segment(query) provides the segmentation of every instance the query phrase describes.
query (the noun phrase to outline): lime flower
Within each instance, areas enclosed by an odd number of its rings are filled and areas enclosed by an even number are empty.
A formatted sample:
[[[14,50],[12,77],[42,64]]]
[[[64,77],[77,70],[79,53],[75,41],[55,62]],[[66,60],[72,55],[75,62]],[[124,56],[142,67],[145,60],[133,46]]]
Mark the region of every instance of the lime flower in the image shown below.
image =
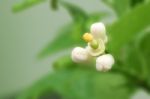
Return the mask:
[[[75,47],[72,52],[72,60],[77,63],[81,63],[86,62],[91,60],[91,56],[94,60],[96,57],[96,69],[99,71],[107,71],[111,69],[115,61],[114,60],[113,56],[110,54],[105,54],[105,46],[108,41],[108,36],[107,38],[105,26],[102,22],[99,22],[97,23],[92,24],[90,29],[91,33],[85,33],[82,38],[83,38],[84,41],[87,42],[87,47],[85,48],[79,47]]]

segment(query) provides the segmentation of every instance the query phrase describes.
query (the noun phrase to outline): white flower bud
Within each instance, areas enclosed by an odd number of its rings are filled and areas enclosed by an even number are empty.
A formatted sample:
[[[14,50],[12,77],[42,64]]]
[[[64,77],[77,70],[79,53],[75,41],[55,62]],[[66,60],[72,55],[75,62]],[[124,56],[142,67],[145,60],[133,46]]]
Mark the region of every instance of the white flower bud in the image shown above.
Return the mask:
[[[79,47],[75,47],[77,48],[74,48],[72,52],[72,56],[71,56],[73,61],[77,63],[80,63],[85,62],[89,60],[89,55],[86,49]]]
[[[99,39],[98,42],[99,44],[97,49],[93,49],[88,42],[88,47],[87,45],[86,49],[91,56],[97,56],[104,53],[105,49],[105,46],[103,41]]]
[[[105,54],[101,56],[99,56],[96,60],[96,69],[99,71],[107,71],[111,69],[113,64],[114,64],[114,57],[110,54]]]
[[[90,28],[91,33],[95,39],[101,39],[105,42],[103,43],[107,43],[107,38],[105,26],[102,22],[97,22],[99,23],[95,23],[91,25],[91,30]]]

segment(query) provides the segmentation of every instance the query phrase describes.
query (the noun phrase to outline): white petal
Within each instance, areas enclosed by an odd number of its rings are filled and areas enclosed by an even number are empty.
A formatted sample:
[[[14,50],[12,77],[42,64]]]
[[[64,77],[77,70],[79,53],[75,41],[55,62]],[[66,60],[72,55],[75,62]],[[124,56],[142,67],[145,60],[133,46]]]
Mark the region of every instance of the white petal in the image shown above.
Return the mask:
[[[107,71],[111,69],[114,63],[114,57],[110,54],[105,54],[101,56],[99,56],[96,60],[96,69],[99,71]]]
[[[77,47],[72,50],[72,55],[71,56],[73,61],[77,63],[80,63],[85,62],[89,60],[89,55],[86,49],[79,47]]]
[[[107,36],[106,33],[105,25],[101,22],[97,22],[99,23],[95,23],[91,25],[91,29],[89,30],[91,30],[91,34],[92,34],[94,38],[99,39],[100,39],[100,38],[104,40],[106,37]]]
[[[106,35],[102,38],[105,44],[108,42],[108,38],[106,34],[104,34]]]
[[[88,46],[87,45],[86,49],[91,56],[97,56],[104,53],[105,49],[105,46],[103,41],[99,39],[99,47],[97,49],[93,49],[90,45],[89,43]]]

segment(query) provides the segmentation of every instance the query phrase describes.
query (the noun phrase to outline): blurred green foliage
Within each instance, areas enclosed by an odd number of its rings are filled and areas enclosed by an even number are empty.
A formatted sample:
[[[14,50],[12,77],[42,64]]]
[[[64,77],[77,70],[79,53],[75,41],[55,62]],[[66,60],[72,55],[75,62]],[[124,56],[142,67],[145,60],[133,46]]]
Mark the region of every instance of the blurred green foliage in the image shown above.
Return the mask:
[[[14,7],[13,5],[12,11],[13,9],[13,12],[18,12],[30,7],[32,7],[32,6],[42,2],[47,0],[24,0],[24,1],[17,4],[16,3]]]
[[[118,16],[118,19],[112,24],[107,26],[108,33],[110,40],[107,46],[109,52],[115,56],[116,64],[110,72],[106,73],[101,73],[97,72],[94,68],[93,63],[87,64],[76,64],[72,62],[69,55],[63,57],[55,61],[53,65],[55,71],[46,77],[42,79],[28,89],[24,91],[19,95],[18,99],[101,99],[118,99],[126,99],[130,98],[133,92],[140,87],[143,88],[149,92],[150,90],[150,61],[149,63],[150,55],[150,47],[149,43],[150,37],[150,33],[149,29],[150,23],[150,15],[149,11],[150,7],[150,3],[149,0],[103,0],[103,2],[114,10]],[[56,52],[71,48],[76,45],[83,45],[83,41],[81,39],[81,35],[89,30],[89,26],[93,23],[98,21],[104,18],[110,14],[106,13],[98,12],[96,13],[88,14],[82,9],[75,5],[66,2],[62,0],[50,0],[50,4],[53,10],[58,9],[58,6],[63,6],[68,12],[72,18],[73,21],[64,26],[58,33],[59,35],[51,42],[40,52],[39,57],[42,58],[56,53]],[[25,0],[18,5],[18,4],[13,7],[13,11],[17,12],[25,9],[29,7],[42,1],[43,0]],[[65,39],[63,38],[68,37]]]
[[[40,98],[43,97],[50,96],[46,99],[51,99],[50,97],[54,97],[54,93],[50,93],[54,91],[58,98],[59,97],[61,97],[57,99],[97,99],[101,98],[106,99],[111,99],[113,96],[113,99],[127,99],[133,90],[132,87],[128,88],[130,85],[128,84],[128,80],[123,76],[117,73],[103,73],[95,72],[94,68],[93,70],[92,70],[84,68],[82,69],[78,67],[78,68],[67,69],[61,70],[58,71],[53,74],[51,74],[40,81],[28,91],[24,94],[19,97],[22,99],[44,99],[46,98]],[[111,89],[115,90],[113,93]],[[49,92],[45,94],[46,91],[48,91]],[[56,98],[51,98],[54,99]]]

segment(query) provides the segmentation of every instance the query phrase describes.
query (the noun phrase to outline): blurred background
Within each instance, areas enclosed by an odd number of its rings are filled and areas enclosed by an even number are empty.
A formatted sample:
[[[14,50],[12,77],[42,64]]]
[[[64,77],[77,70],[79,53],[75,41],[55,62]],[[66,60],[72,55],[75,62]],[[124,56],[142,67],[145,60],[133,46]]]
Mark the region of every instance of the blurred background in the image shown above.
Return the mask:
[[[65,2],[64,5],[56,4],[60,0],[41,0],[42,2],[34,5],[28,3],[24,5],[22,4],[30,1],[34,1],[30,3],[35,3],[40,0],[19,0],[0,0],[0,98],[3,99],[73,99],[112,99],[113,93],[114,94],[118,94],[118,92],[123,92],[118,96],[114,97],[113,99],[150,99],[149,93],[150,89],[149,66],[148,62],[146,62],[150,59],[149,48],[149,38],[150,12],[149,14],[150,5],[149,0],[123,0],[119,2],[118,0],[71,0],[61,0]],[[81,36],[77,35],[77,41],[75,37],[74,43],[70,43],[74,46],[69,46],[67,42],[65,43],[61,43],[63,38],[59,40],[59,35],[61,35],[61,28],[70,27],[66,24],[70,23],[73,24],[72,27],[77,27],[74,33],[79,34],[76,32],[82,33],[89,31],[89,27],[92,23],[97,21],[101,21],[105,23],[108,27],[108,32],[111,38],[112,35],[112,44],[110,39],[110,42],[108,46],[108,50],[116,57],[119,62],[117,60],[115,67],[118,69],[111,72],[113,73],[108,73],[102,74],[96,71],[95,68],[86,70],[84,67],[80,69],[80,65],[73,63],[67,55],[71,54],[71,49],[76,45],[82,45],[84,44],[79,44]],[[135,59],[130,55],[137,57],[137,49],[141,51],[140,48],[145,52],[139,55],[140,59],[143,60],[141,64],[137,63],[139,59]],[[52,96],[42,96],[39,98],[40,95],[51,89],[58,92],[57,94],[52,92]],[[90,94],[91,98],[87,95],[91,92],[89,86],[95,86],[95,82],[100,85],[94,88],[96,94]],[[76,6],[84,10],[88,16],[87,20],[84,20],[84,15]],[[75,85],[78,90],[71,86],[75,83],[71,83],[71,81],[75,81],[80,82]],[[89,81],[89,77],[93,77],[93,83],[89,84],[85,83]],[[63,79],[67,81],[68,75],[74,75],[68,82],[64,82]],[[111,84],[110,87],[106,87],[101,88],[101,84]],[[131,51],[127,49],[134,45],[138,45],[139,43],[139,47],[134,47]],[[138,78],[135,81],[136,84],[128,78],[133,78]],[[122,55],[119,53],[119,49],[125,50]],[[98,93],[104,90],[103,96]],[[64,39],[68,39],[71,36],[67,35],[69,37],[64,36]],[[126,67],[130,68],[131,66],[131,71],[127,71]],[[69,89],[65,89],[66,84],[68,84]],[[52,67],[54,62],[54,66],[56,66],[56,70]],[[114,78],[113,80],[109,81],[108,78]],[[145,67],[144,70],[141,71],[141,67]],[[95,81],[96,77],[98,77],[99,81]],[[119,89],[122,85],[124,89]],[[16,6],[18,3],[23,5]],[[132,44],[136,42],[140,42],[137,44]],[[84,27],[79,25],[87,25]],[[63,57],[64,60],[58,58]],[[137,76],[141,74],[145,76]],[[76,92],[81,89],[83,91]],[[137,64],[141,65],[138,68]],[[59,69],[60,68],[66,68],[68,69]],[[73,68],[69,69],[71,65]],[[127,73],[130,77],[126,76]],[[84,78],[88,77],[87,79],[81,79]],[[90,14],[96,12],[96,14]],[[58,36],[58,40],[55,40]],[[62,47],[58,47],[56,46],[64,46]],[[112,92],[108,98],[110,92]],[[119,32],[122,33],[120,36]],[[143,38],[146,39],[144,42]],[[136,40],[139,38],[141,40]],[[76,66],[78,67],[76,71]],[[128,87],[130,88],[128,92]],[[69,34],[74,36],[73,34]],[[121,64],[121,66],[117,66]],[[122,68],[121,70],[118,68]],[[48,91],[49,93],[52,91]],[[45,81],[50,80],[47,82]]]

